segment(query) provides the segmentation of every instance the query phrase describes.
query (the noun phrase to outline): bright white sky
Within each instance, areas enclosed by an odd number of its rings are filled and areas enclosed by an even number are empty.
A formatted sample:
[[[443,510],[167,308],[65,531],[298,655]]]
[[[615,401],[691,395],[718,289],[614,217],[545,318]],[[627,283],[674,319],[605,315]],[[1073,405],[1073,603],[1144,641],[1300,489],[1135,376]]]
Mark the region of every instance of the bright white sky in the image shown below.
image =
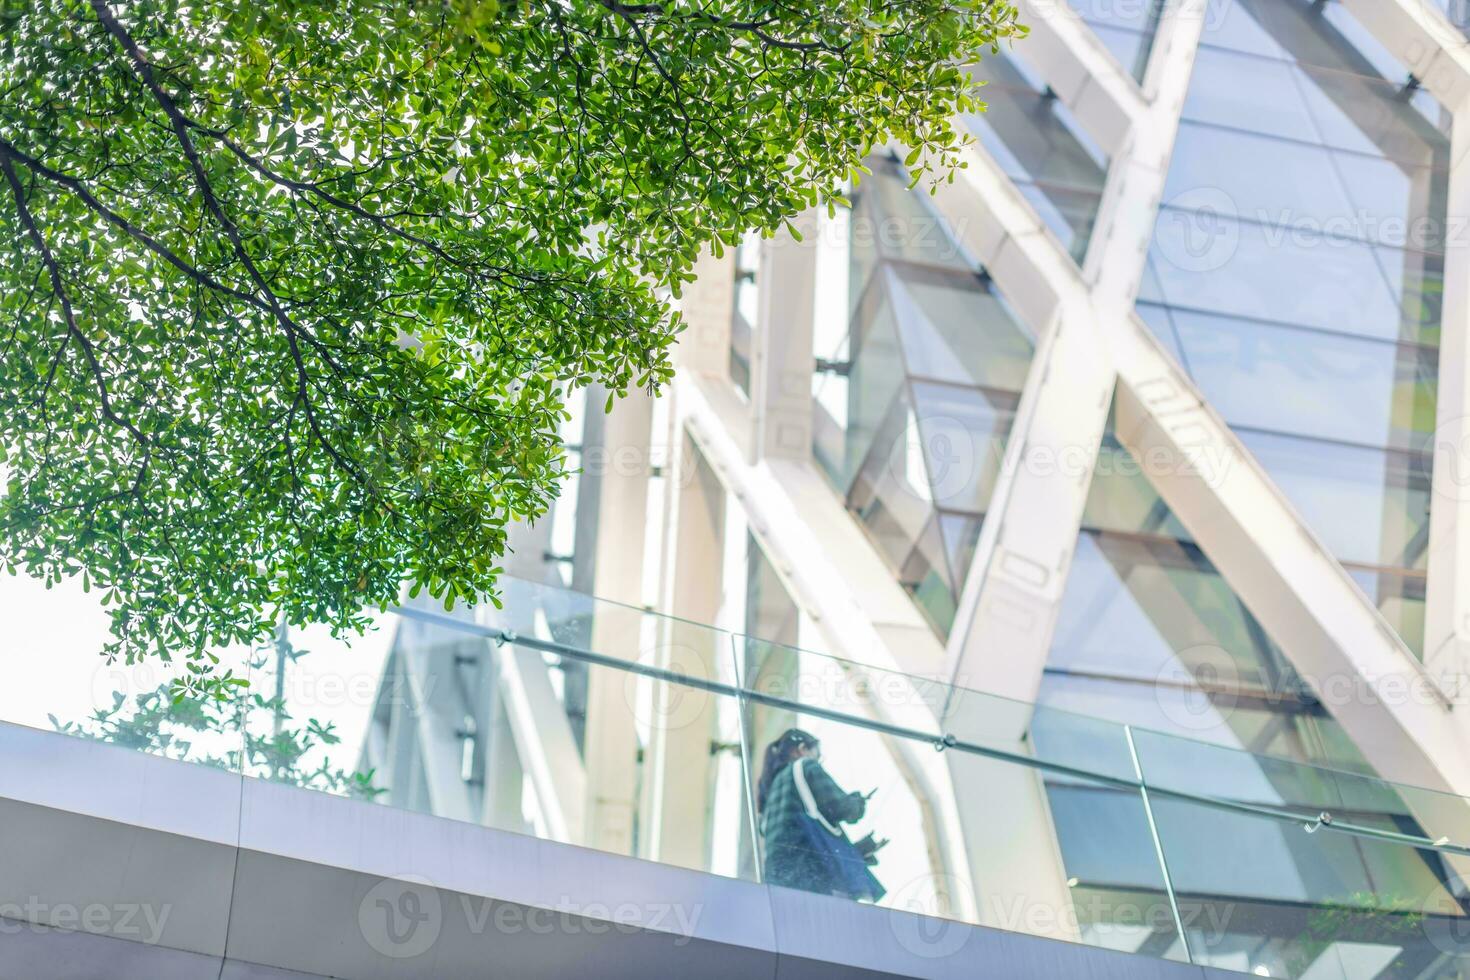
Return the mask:
[[[0,576],[0,617],[6,640],[0,652],[0,719],[51,731],[50,713],[62,721],[82,721],[98,706],[110,706],[114,691],[120,690],[130,696],[153,689],[174,675],[165,664],[151,663],[135,667],[109,666],[99,654],[108,636],[108,618],[100,606],[97,594],[85,594],[76,580],[48,590],[38,581],[22,576]],[[296,648],[310,651],[288,672],[287,699],[294,726],[311,717],[335,723],[343,744],[329,750],[334,765],[351,770],[356,766],[394,625],[390,615],[382,627],[347,645],[332,640],[326,629],[314,628],[291,635]],[[273,682],[269,678],[256,689],[268,697],[273,693]]]

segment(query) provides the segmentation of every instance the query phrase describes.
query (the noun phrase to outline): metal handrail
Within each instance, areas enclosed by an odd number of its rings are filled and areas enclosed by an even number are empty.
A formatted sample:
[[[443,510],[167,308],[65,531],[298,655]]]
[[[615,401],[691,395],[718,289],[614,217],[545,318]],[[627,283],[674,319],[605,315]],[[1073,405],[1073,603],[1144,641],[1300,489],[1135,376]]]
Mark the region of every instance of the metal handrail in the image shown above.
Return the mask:
[[[1255,817],[1300,825],[1307,834],[1321,830],[1443,853],[1470,857],[1470,846],[1343,821],[1324,810],[1312,816],[1274,805],[1250,803],[1147,783],[1139,769],[1134,779],[1051,761],[958,738],[947,732],[931,733],[747,688],[741,685],[694,676],[519,633],[464,620],[422,609],[398,608],[395,612],[402,617],[485,638],[500,645],[510,644],[690,688],[860,727],[884,735],[929,743],[938,751],[950,750],[1032,768],[1039,771]]]

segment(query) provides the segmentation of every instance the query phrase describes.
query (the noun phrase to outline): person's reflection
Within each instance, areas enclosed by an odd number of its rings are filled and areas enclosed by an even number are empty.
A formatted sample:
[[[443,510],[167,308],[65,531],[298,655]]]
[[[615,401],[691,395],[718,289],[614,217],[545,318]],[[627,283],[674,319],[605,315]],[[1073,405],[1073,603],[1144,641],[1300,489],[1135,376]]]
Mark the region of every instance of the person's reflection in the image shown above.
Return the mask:
[[[757,794],[760,831],[764,839],[764,879],[767,883],[860,900],[877,901],[886,892],[868,868],[877,861],[873,854],[887,841],[875,842],[871,836],[854,845],[840,826],[860,820],[865,813],[867,797],[857,792],[844,792],[820,765],[820,743],[813,735],[798,729],[790,729],[767,748]]]

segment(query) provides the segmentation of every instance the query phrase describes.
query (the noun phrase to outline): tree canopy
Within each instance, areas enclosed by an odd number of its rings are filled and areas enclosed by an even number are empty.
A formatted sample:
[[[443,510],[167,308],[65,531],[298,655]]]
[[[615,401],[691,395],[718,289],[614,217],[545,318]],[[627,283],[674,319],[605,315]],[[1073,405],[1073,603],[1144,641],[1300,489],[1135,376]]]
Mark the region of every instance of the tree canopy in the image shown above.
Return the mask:
[[[557,433],[568,388],[599,382],[616,391],[665,383],[679,325],[666,300],[686,280],[701,246],[734,242],[749,228],[773,231],[805,208],[837,200],[871,149],[891,141],[929,151],[935,177],[957,164],[954,114],[982,108],[962,64],[1024,32],[1011,5],[991,0],[266,0],[0,0],[0,448],[8,483],[0,503],[0,566],[55,581],[79,574],[112,611],[111,655],[203,658],[209,646],[262,642],[280,620],[360,627],[364,609],[394,603],[405,583],[451,602],[492,594],[509,522],[545,512],[564,464]]]

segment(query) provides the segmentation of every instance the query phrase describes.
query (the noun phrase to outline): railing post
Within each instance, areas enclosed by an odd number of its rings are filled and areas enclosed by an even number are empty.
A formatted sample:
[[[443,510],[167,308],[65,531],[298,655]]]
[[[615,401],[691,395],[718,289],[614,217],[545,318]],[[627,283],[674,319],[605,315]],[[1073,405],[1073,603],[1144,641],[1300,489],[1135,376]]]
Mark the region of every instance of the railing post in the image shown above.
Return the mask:
[[[1178,936],[1187,961],[1195,962],[1183,922],[1177,898],[1152,807],[1150,795],[1137,750],[1131,724],[1123,726],[1146,818]]]
[[[760,833],[756,794],[759,775],[757,768],[759,747],[754,745],[752,733],[748,724],[751,704],[746,695],[747,689],[753,682],[747,677],[745,652],[746,638],[736,634],[727,634],[730,644],[732,675],[736,689],[736,710],[741,758],[741,778],[743,782],[744,813],[750,849],[751,872],[755,881],[764,882],[763,843]],[[743,860],[745,854],[737,854],[737,861]],[[743,874],[745,868],[736,869]]]

